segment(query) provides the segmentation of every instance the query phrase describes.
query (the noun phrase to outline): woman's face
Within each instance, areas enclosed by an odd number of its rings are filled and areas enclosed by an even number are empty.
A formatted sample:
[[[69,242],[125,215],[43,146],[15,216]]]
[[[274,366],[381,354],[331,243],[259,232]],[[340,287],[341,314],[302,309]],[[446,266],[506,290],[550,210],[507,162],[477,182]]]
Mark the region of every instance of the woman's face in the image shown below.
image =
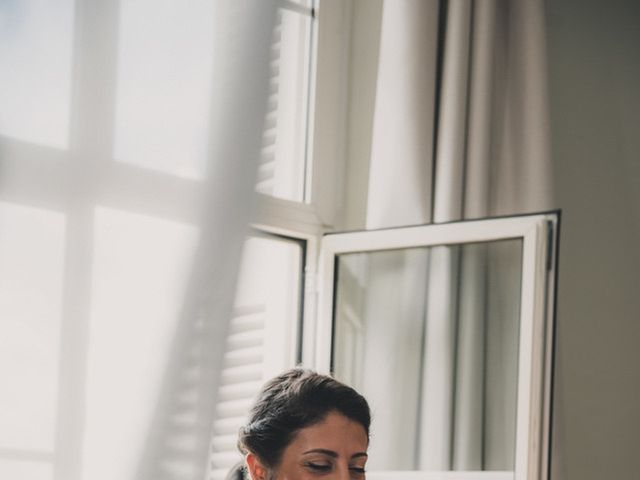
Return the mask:
[[[321,422],[300,430],[284,451],[280,464],[273,473],[272,479],[277,480],[364,480],[367,457],[368,438],[362,425],[349,419],[341,414],[332,412]],[[260,480],[254,469],[248,459],[249,467],[253,480]],[[269,480],[267,475],[264,480]]]

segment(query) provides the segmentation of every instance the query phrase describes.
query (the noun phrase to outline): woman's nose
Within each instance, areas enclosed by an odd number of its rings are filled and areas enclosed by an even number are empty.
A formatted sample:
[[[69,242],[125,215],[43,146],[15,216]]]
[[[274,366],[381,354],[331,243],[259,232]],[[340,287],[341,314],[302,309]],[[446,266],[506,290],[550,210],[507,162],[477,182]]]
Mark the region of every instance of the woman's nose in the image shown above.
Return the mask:
[[[349,466],[347,465],[341,465],[337,470],[337,475],[336,480],[349,480],[351,479]]]

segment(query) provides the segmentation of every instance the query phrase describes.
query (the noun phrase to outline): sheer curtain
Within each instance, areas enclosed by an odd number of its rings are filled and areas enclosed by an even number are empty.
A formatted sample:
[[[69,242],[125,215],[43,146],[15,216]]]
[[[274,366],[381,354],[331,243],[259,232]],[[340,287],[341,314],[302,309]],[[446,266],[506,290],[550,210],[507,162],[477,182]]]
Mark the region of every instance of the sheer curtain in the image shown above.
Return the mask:
[[[446,15],[434,191],[434,221],[440,222],[493,215],[521,213],[549,208],[551,203],[550,190],[542,2],[497,1],[493,2],[449,2]],[[504,261],[490,272],[486,270],[487,252],[478,249],[445,261],[436,267],[452,273],[460,272],[460,284],[446,292],[446,302],[456,306],[457,333],[448,333],[447,341],[451,349],[441,360],[452,366],[448,378],[456,379],[455,386],[440,384],[445,391],[454,391],[452,417],[450,434],[452,451],[445,451],[440,458],[426,460],[441,468],[450,464],[453,469],[506,469],[513,455],[513,442],[499,432],[514,431],[515,418],[504,413],[515,411],[515,392],[510,393],[507,387],[515,382],[517,365],[504,362],[517,341],[517,300],[503,295],[497,307],[487,304],[488,287],[495,292],[506,291],[509,284],[517,280],[517,252],[511,252],[512,262]],[[481,382],[484,370],[494,373]],[[484,321],[478,321],[478,312],[484,312]],[[449,316],[440,316],[450,325]],[[439,442],[435,433],[431,443]],[[455,343],[465,346],[454,350]],[[429,272],[433,276],[443,272]]]
[[[378,72],[369,174],[366,225],[369,229],[545,210],[551,205],[544,33],[542,1],[514,0],[481,0],[417,1],[408,0],[383,3]],[[480,246],[463,249],[437,247],[428,252],[405,252],[353,266],[366,290],[360,304],[369,325],[364,335],[364,371],[359,385],[372,400],[376,415],[371,469],[506,470],[513,469],[513,443],[509,434],[515,427],[515,391],[513,386],[517,365],[512,361],[517,337],[518,297],[510,298],[504,293],[518,283],[518,248],[507,248],[499,253]],[[376,337],[402,347],[394,358],[380,358]],[[411,377],[411,366],[421,354],[423,369],[418,378]],[[382,291],[388,310],[379,308]]]
[[[33,0],[1,3],[0,16],[0,262],[0,478],[57,479],[205,479],[220,364],[243,240],[251,209],[268,91],[269,49],[277,2],[240,0],[144,1],[63,0],[53,3]]]

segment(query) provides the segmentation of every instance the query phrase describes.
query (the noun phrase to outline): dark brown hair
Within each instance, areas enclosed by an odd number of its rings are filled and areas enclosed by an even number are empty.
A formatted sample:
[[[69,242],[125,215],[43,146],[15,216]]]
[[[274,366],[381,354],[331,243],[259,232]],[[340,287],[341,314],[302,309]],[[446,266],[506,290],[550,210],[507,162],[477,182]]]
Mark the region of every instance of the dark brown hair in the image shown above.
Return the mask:
[[[330,412],[336,412],[362,425],[368,438],[371,418],[369,406],[364,398],[352,388],[326,375],[322,375],[306,369],[296,368],[283,373],[267,382],[260,393],[250,413],[247,424],[239,431],[238,448],[244,454],[250,452],[256,455],[265,466],[273,469],[278,465],[285,450],[298,430],[322,422]]]

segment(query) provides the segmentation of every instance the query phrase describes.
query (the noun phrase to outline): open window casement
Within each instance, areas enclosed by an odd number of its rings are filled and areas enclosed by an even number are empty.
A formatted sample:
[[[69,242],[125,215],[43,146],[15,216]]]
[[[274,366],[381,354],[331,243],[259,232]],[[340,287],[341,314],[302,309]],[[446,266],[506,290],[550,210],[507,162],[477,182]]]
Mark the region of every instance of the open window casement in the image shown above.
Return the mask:
[[[362,392],[372,405],[373,420],[367,478],[375,479],[484,480],[538,480],[547,478],[555,274],[558,213],[549,213],[432,225],[324,235],[320,245],[318,315],[315,323],[304,326],[303,363],[333,375]]]

